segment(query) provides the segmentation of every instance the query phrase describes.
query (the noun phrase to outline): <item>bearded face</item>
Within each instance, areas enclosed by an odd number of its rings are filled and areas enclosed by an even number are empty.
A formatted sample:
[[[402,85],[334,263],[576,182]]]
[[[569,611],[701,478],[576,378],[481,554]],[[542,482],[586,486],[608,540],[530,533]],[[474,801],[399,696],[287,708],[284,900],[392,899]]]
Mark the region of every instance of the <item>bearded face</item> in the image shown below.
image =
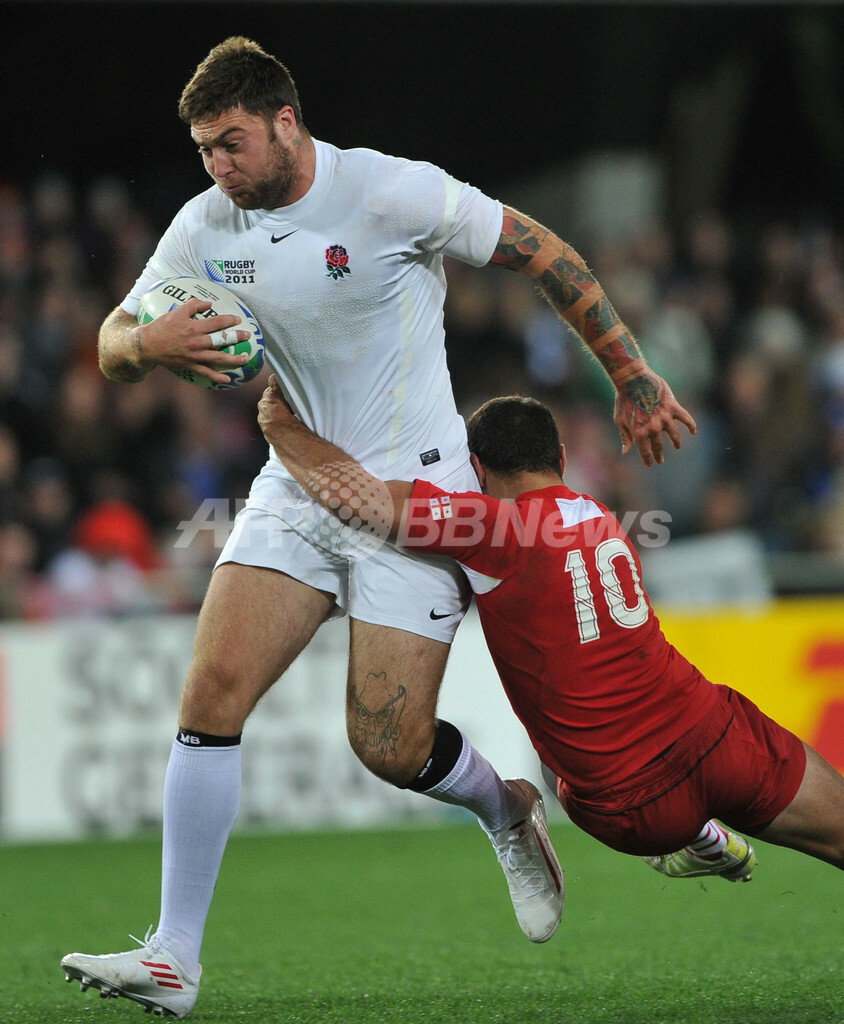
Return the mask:
[[[271,124],[261,115],[247,113],[238,107],[211,118],[192,123],[191,134],[199,149],[206,170],[220,188],[236,206],[244,210],[280,208],[299,198],[296,190],[307,183],[299,180],[302,139],[287,116],[287,129],[284,124],[285,107]]]
[[[270,133],[268,141],[266,169],[262,172],[257,172],[248,192],[241,197],[237,196],[232,197],[234,202],[243,209],[276,209],[287,204],[297,176],[298,164],[294,154],[288,150],[278,137]]]

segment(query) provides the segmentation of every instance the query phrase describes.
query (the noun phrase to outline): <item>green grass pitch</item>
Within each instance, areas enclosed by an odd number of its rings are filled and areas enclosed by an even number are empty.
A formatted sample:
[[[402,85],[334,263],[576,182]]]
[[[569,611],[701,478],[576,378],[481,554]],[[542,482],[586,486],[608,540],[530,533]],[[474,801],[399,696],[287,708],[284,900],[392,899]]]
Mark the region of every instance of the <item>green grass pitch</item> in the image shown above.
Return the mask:
[[[837,870],[796,854],[758,843],[759,865],[750,884],[663,878],[638,859],[616,854],[565,823],[551,828],[566,873],[567,901],[560,929],[548,944],[529,944],[515,922],[504,881],[487,840],[477,826],[459,824],[408,830],[233,837],[229,844],[203,948],[204,980],[192,1020],[199,1024],[489,1024],[844,1024],[844,878]],[[65,951],[112,952],[132,947],[128,931],[140,936],[158,913],[159,847],[156,839],[28,846],[0,846],[0,943],[4,971],[0,987],[0,1019],[11,1024],[73,1024],[148,1020],[140,1006],[125,1000],[101,1000],[97,993],[66,984],[58,962]]]

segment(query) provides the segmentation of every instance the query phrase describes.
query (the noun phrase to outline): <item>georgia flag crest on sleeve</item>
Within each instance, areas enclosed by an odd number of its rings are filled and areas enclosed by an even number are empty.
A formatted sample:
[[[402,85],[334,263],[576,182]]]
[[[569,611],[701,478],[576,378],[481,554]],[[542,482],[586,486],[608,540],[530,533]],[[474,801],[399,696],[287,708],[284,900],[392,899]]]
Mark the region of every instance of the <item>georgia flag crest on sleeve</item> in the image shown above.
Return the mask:
[[[452,511],[450,495],[442,495],[430,499],[431,516],[435,521],[452,517]]]

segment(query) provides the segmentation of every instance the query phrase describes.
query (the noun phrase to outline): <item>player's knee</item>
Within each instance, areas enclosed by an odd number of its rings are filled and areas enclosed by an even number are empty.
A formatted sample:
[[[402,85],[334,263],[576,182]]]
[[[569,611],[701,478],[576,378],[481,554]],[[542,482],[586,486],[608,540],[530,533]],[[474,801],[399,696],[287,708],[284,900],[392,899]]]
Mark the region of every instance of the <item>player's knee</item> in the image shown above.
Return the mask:
[[[839,816],[834,822],[828,821],[818,821],[815,832],[810,841],[814,843],[815,848],[807,851],[844,871],[844,824]]]
[[[248,696],[249,688],[234,665],[212,664],[195,659],[189,670],[183,691],[180,712],[180,722],[182,726],[213,734],[232,735],[240,732],[251,708]]]
[[[433,722],[430,730],[418,730],[412,734],[399,729],[394,732],[380,727],[374,722],[363,724],[359,721],[350,721],[348,731],[349,742],[356,756],[369,771],[384,781],[402,789],[416,777],[424,765],[433,741]]]
[[[833,845],[829,856],[826,859],[833,865],[841,870],[844,870],[844,842],[838,842]]]

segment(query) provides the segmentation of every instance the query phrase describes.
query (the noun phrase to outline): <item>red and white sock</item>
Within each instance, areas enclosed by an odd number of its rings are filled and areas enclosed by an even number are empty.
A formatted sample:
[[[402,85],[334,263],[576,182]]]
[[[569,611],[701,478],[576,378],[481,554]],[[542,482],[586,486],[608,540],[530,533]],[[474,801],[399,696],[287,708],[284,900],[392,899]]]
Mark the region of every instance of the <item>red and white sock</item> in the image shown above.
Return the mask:
[[[696,839],[685,848],[697,857],[706,860],[718,860],[726,847],[728,839],[727,833],[715,820],[709,820],[703,828]]]

